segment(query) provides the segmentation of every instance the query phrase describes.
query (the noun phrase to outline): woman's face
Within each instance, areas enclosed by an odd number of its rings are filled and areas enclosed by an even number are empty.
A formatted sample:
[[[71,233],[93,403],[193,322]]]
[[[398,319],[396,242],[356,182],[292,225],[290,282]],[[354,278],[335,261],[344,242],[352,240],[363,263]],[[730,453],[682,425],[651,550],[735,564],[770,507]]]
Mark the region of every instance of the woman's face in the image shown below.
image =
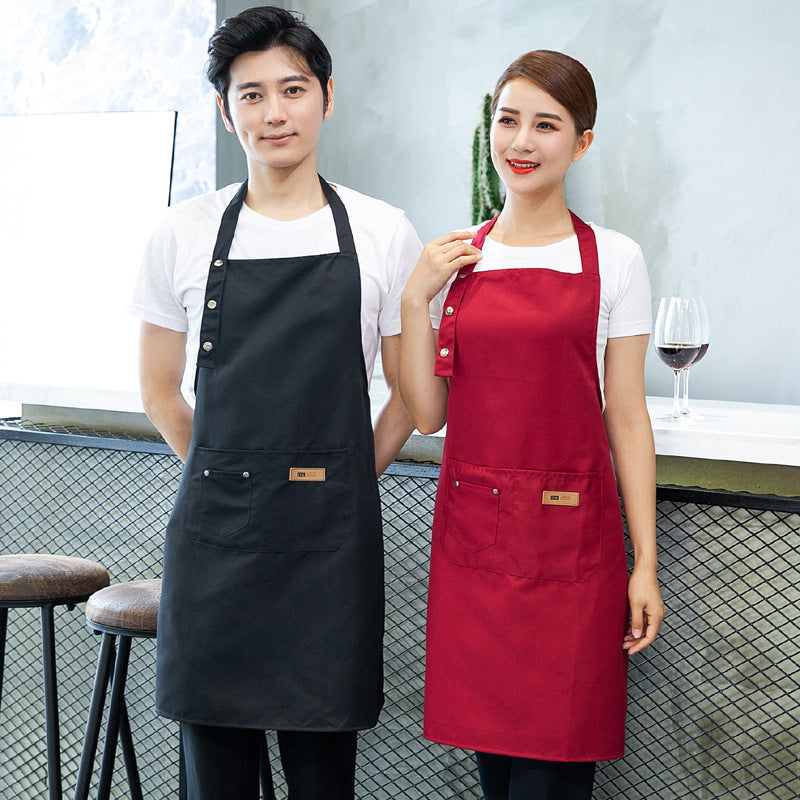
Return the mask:
[[[569,166],[582,158],[592,141],[594,133],[585,130],[580,136],[576,133],[574,119],[567,109],[537,85],[524,78],[515,78],[504,86],[499,97],[490,132],[491,155],[494,166],[510,193],[522,194],[549,193],[562,185]]]

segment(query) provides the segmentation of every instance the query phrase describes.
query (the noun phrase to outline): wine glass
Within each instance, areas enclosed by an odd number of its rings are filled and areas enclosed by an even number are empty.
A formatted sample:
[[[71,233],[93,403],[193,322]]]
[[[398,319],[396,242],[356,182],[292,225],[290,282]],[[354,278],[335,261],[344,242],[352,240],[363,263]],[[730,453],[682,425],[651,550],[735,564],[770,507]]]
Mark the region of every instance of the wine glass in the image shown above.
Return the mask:
[[[703,341],[701,318],[696,298],[674,297],[662,297],[659,302],[654,333],[654,345],[661,360],[671,368],[674,374],[673,403],[672,412],[665,417],[664,421],[675,422],[681,420],[679,385],[681,372],[697,358]]]
[[[681,410],[681,414],[686,418],[694,420],[701,420],[702,416],[689,409],[689,376],[691,367],[698,363],[704,356],[708,350],[710,338],[710,321],[705,303],[701,297],[694,298],[696,303],[700,322],[701,343],[699,351],[691,363],[687,365],[683,371],[684,375],[683,380],[683,393]]]

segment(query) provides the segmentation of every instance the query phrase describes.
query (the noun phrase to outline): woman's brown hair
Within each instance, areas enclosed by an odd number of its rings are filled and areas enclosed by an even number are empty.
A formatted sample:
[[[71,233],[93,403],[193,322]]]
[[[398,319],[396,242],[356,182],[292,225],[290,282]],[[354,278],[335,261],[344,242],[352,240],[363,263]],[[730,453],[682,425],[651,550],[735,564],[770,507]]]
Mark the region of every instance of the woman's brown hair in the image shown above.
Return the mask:
[[[505,85],[516,78],[524,78],[531,81],[550,95],[570,112],[579,136],[586,130],[593,129],[597,108],[597,102],[594,82],[587,68],[578,61],[560,52],[547,50],[536,50],[522,55],[507,67],[497,82],[492,99],[491,112],[493,117],[496,110],[500,94]]]

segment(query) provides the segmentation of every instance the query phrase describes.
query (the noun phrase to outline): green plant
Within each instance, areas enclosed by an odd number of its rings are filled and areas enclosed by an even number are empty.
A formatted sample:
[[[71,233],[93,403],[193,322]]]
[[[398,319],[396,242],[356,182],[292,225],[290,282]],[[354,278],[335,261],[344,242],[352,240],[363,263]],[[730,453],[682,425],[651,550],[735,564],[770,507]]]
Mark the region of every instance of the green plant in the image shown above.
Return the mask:
[[[503,203],[501,196],[499,179],[491,160],[489,138],[491,122],[491,94],[486,94],[483,101],[481,119],[475,131],[472,150],[472,225],[476,224],[482,221],[493,217],[502,209]]]

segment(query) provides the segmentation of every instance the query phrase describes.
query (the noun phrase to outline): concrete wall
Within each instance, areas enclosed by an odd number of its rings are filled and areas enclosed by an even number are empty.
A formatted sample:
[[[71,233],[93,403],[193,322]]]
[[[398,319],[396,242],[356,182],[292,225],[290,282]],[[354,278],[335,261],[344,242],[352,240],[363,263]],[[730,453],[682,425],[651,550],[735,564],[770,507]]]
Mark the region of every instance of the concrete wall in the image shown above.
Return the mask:
[[[649,266],[654,294],[704,294],[712,320],[712,345],[703,363],[692,372],[694,397],[800,404],[796,307],[800,290],[799,249],[792,231],[799,209],[800,156],[795,145],[800,133],[800,59],[794,38],[800,22],[800,6],[791,0],[650,0],[564,0],[555,4],[517,0],[426,2],[419,0],[306,0],[298,4],[333,52],[337,110],[325,128],[321,157],[322,174],[405,208],[425,241],[468,221],[470,212],[470,145],[482,95],[491,90],[498,74],[518,54],[536,48],[561,49],[585,62],[596,79],[600,104],[594,147],[569,179],[568,200],[578,214],[626,232],[642,244]],[[647,370],[649,394],[670,395],[671,375],[651,352]]]

